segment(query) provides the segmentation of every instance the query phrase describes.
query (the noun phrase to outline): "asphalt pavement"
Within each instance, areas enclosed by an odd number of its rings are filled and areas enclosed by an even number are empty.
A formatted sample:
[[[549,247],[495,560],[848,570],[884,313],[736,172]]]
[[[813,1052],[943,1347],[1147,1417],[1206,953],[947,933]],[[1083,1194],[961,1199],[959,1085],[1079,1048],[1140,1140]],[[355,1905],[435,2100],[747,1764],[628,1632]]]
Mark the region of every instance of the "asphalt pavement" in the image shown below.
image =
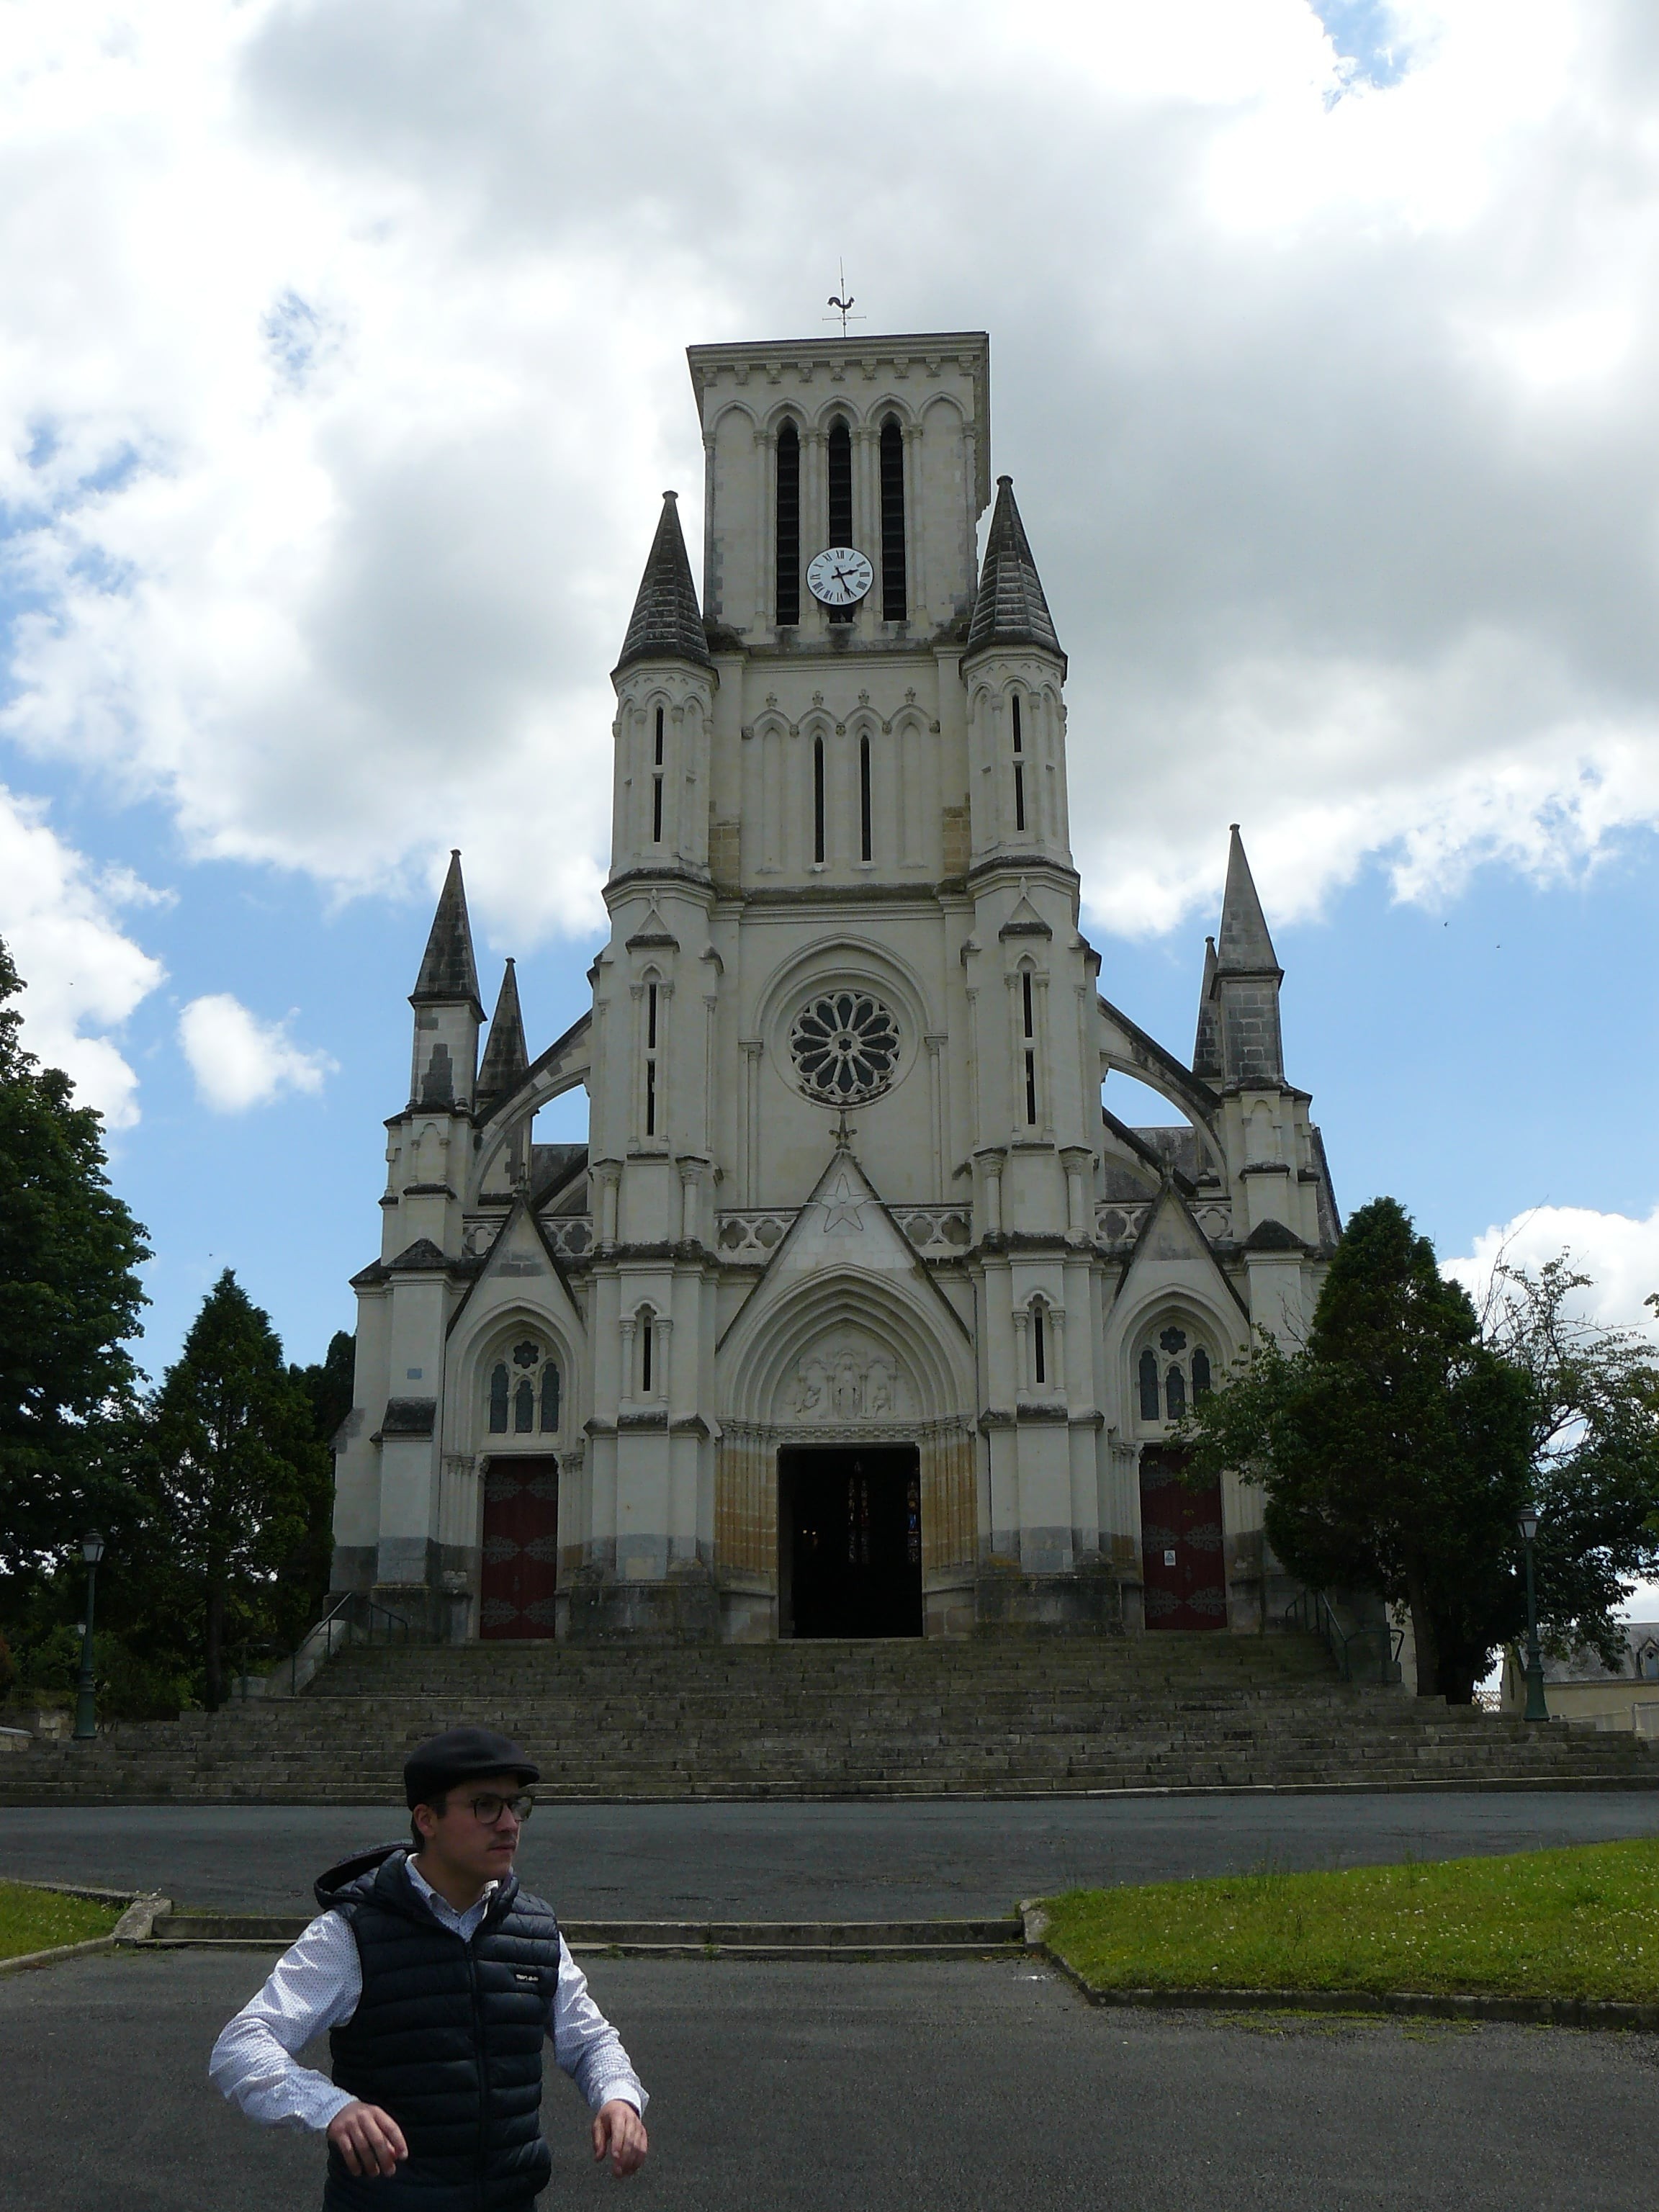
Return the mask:
[[[528,1826],[519,1863],[521,1879],[571,1918],[913,1918],[1005,1912],[1018,1899],[1082,1887],[1245,1871],[1267,1864],[1295,1869],[1486,1854],[1659,1833],[1659,1792],[1447,1793],[1067,1800],[539,1806]],[[173,1807],[0,1808],[0,1875],[163,1891],[181,1905],[300,1913],[309,1907],[314,1877],[348,1851],[407,1834],[402,1808]]]
[[[1090,2008],[1060,1979],[1026,1965],[793,1966],[697,1960],[597,1962],[591,1978],[650,2090],[651,2161],[620,2203],[699,2212],[762,2205],[784,2212],[950,2212],[1040,2204],[1048,2212],[1284,2211],[1288,2205],[1347,2212],[1650,2212],[1659,2157],[1659,2040],[1645,2035],[1270,2016],[1239,2020]],[[188,1953],[100,1957],[0,1981],[0,2081],[5,2083],[4,2202],[33,2211],[316,2212],[323,2166],[315,2138],[258,2130],[219,2100],[204,2071],[214,2034],[266,1970],[255,1956]],[[555,2075],[544,2106],[556,2172],[544,2203],[609,2202],[617,2185],[589,2163],[581,2105]]]

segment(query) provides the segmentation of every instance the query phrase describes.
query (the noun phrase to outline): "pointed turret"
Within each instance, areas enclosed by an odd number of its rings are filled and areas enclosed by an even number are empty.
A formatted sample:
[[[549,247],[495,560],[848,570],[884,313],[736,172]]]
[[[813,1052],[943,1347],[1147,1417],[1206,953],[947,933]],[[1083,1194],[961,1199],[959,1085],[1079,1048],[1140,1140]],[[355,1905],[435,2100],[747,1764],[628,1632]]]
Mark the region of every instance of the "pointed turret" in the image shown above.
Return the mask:
[[[506,961],[504,974],[478,1076],[476,1101],[477,1112],[485,1117],[517,1087],[528,1068],[528,1056],[513,958]]]
[[[657,532],[647,559],[615,675],[637,660],[677,659],[709,669],[713,665],[678,517],[676,492],[667,489]]]
[[[409,999],[416,1015],[410,1097],[421,1105],[470,1109],[473,1094],[478,1029],[483,1019],[459,850],[453,850],[415,988]]]
[[[1284,1077],[1279,995],[1283,979],[1237,824],[1233,824],[1210,1000],[1219,1015],[1219,1072],[1227,1084],[1278,1084]]]
[[[1222,1070],[1216,1001],[1217,952],[1215,938],[1207,936],[1200,1004],[1192,1065],[1194,1074],[1206,1081],[1220,1079]]]
[[[453,849],[410,1003],[414,1006],[468,1000],[482,1022],[483,1015],[459,848]]]
[[[1064,658],[1013,494],[1012,477],[1005,475],[998,479],[999,489],[969,633],[967,653],[969,656],[988,648],[1012,646],[1039,647]]]
[[[1240,835],[1239,824],[1231,824],[1231,844],[1220,926],[1217,943],[1218,967],[1221,971],[1234,974],[1271,974],[1283,980]]]

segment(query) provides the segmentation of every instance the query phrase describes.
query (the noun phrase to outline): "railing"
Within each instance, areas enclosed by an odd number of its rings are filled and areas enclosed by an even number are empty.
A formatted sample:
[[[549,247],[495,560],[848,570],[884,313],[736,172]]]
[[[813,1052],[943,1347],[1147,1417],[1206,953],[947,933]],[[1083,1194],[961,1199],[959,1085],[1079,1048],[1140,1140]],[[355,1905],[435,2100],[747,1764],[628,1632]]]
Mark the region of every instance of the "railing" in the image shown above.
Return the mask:
[[[342,1593],[295,1650],[276,1662],[257,1688],[245,1674],[236,1686],[235,1694],[244,1697],[285,1698],[296,1696],[337,1651],[351,1644],[398,1644],[431,1641],[426,1633],[361,1592]]]
[[[1284,1619],[1286,1628],[1299,1628],[1319,1636],[1338,1666],[1344,1682],[1376,1682],[1386,1686],[1398,1685],[1403,1677],[1400,1657],[1403,1648],[1403,1631],[1386,1622],[1366,1627],[1350,1629],[1343,1626],[1324,1592],[1304,1590],[1287,1607]]]

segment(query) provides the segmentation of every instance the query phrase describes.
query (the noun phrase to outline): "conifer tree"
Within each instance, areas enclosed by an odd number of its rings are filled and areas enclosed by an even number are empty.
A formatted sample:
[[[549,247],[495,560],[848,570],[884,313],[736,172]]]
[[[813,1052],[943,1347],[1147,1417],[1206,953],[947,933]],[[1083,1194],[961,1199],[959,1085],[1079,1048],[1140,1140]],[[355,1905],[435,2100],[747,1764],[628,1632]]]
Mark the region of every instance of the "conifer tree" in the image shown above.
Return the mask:
[[[1313,1587],[1366,1590],[1411,1608],[1420,1694],[1468,1703],[1507,1620],[1516,1582],[1516,1514],[1531,1490],[1534,1434],[1533,1387],[1526,1372],[1484,1342],[1480,1318],[1464,1289],[1440,1275],[1432,1245],[1395,1200],[1381,1198],[1354,1214],[1330,1267],[1304,1351],[1290,1354],[1264,1339],[1245,1373],[1197,1407],[1191,1426],[1195,1474],[1231,1467],[1265,1485],[1267,1538],[1290,1572]]]
[[[205,1704],[215,1708],[225,1696],[227,1645],[237,1633],[296,1632],[283,1602],[283,1580],[327,1514],[331,1489],[330,1454],[317,1440],[307,1391],[283,1365],[282,1346],[270,1321],[227,1269],[210,1292],[154,1402],[154,1440],[157,1508],[169,1531],[173,1557],[188,1590],[201,1653]]]

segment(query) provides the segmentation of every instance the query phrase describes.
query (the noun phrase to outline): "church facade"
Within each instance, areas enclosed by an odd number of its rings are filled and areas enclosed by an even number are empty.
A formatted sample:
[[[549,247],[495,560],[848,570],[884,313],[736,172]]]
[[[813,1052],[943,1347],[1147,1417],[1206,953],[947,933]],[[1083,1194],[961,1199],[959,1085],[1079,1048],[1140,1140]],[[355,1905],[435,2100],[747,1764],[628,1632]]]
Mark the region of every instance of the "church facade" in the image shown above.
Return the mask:
[[[1288,1340],[1304,1328],[1340,1225],[1319,1133],[1282,1063],[1279,963],[1235,829],[1218,935],[1207,945],[1190,1064],[1101,996],[1068,840],[1065,658],[1008,477],[990,480],[988,337],[961,333],[693,347],[689,358],[707,459],[702,603],[669,493],[617,668],[610,938],[591,969],[592,1010],[532,1058],[509,963],[486,1035],[459,855],[453,860],[416,985],[409,1103],[389,1120],[380,1256],[359,1274],[356,1404],[337,1442],[335,1577],[443,1637],[728,1639],[968,1633],[989,1626],[1252,1628],[1290,1594],[1263,1544],[1259,1494],[1230,1479],[1210,1494],[1180,1483],[1171,1426],[1264,1328]],[[1103,1107],[1103,1080],[1115,1069],[1163,1094],[1180,1123],[1136,1130]],[[537,1111],[578,1086],[589,1100],[586,1145],[537,1143]]]

